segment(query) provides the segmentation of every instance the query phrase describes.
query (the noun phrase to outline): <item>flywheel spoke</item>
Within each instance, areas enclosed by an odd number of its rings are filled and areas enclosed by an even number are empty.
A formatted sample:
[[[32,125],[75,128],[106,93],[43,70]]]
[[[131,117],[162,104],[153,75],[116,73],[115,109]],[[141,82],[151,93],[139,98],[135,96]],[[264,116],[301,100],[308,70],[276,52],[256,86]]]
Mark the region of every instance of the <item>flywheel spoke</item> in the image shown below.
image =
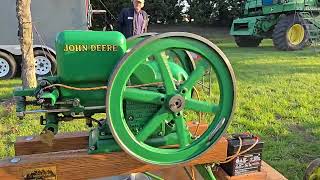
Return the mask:
[[[200,79],[205,73],[207,66],[208,68],[208,64],[205,60],[201,60],[198,64],[197,62],[196,68],[191,74],[189,77],[180,88],[180,91],[184,89],[191,90],[198,80],[200,80]]]
[[[164,108],[161,108],[152,118],[144,127],[137,135],[136,138],[137,140],[143,142],[151,135],[155,132],[155,131],[161,124],[163,122],[166,120],[168,120],[172,119],[172,115],[164,110]]]
[[[189,141],[190,135],[188,130],[187,127],[185,120],[181,114],[179,117],[177,117],[174,119],[176,127],[177,133],[177,134],[179,141],[180,148],[182,148],[188,145],[189,143]]]
[[[124,92],[124,99],[128,100],[141,102],[153,104],[163,104],[164,98],[165,100],[165,95],[157,92],[151,91],[135,88],[126,88]]]
[[[191,110],[193,110],[197,112],[215,113],[217,113],[220,109],[219,105],[197,100],[189,98],[190,99],[186,99],[186,103],[185,108]]]
[[[165,87],[167,95],[168,94],[174,94],[176,90],[176,87],[174,82],[173,79],[172,73],[168,64],[168,58],[166,56],[165,52],[161,52],[160,54],[156,54],[155,57],[155,58],[158,63],[159,67]]]

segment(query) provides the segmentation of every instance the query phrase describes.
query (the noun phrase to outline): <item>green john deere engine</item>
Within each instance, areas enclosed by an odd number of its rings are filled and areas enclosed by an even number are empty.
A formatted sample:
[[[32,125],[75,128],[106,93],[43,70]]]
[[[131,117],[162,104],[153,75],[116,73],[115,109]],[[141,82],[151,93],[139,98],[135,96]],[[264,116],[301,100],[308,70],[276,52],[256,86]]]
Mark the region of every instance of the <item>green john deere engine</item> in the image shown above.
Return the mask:
[[[235,39],[235,41],[239,47],[257,47],[263,39],[272,39],[275,47],[280,50],[299,50],[312,44],[317,45],[320,39],[320,0],[290,0],[286,1],[282,0],[246,0],[242,6],[242,12],[241,16],[233,21],[230,33]]]
[[[53,142],[49,138],[58,133],[59,129],[59,122],[80,119],[86,119],[86,123],[90,128],[88,153],[92,154],[113,152],[123,150],[134,157],[147,163],[165,165],[183,163],[199,156],[219,140],[228,126],[235,105],[235,77],[229,61],[220,49],[211,42],[200,36],[188,33],[145,34],[127,39],[119,32],[69,31],[59,33],[56,43],[58,68],[58,75],[40,79],[37,87],[29,89],[17,89],[14,93],[17,104],[17,115],[21,118],[29,114],[44,113],[39,119],[44,128],[40,136],[49,144]],[[199,83],[209,72],[214,78],[216,98],[199,99],[194,96],[203,91],[198,92]],[[197,113],[205,114],[208,126],[204,133],[193,133],[187,125]],[[104,113],[106,117],[101,119],[95,118],[98,113]],[[35,106],[31,110],[28,106]]]

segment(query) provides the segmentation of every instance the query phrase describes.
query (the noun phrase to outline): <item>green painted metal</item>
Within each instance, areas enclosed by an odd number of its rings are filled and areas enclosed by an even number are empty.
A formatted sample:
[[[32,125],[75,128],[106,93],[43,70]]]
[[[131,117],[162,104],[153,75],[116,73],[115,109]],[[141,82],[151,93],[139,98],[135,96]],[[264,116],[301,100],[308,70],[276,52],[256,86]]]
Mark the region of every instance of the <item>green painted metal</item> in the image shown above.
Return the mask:
[[[131,37],[126,40],[127,44],[127,48],[130,49],[139,43],[148,38],[154,36],[158,34],[156,33],[145,33],[143,34],[142,34],[134,36]]]
[[[107,82],[108,78],[114,67],[125,52],[127,50],[125,37],[120,32],[107,32],[85,31],[64,31],[57,36],[56,47],[57,52],[58,72],[59,82],[57,83],[63,82],[63,84],[76,87],[92,87],[105,86]],[[62,88],[61,87],[60,92],[64,102],[69,99],[80,98],[82,106],[104,106],[105,90],[89,91],[78,91]]]
[[[112,132],[114,137],[122,148],[127,152],[137,158],[146,162],[156,164],[174,164],[188,161],[196,157],[205,151],[220,138],[229,122],[234,104],[235,93],[234,74],[226,58],[220,50],[210,42],[200,37],[184,33],[169,33],[149,38],[136,46],[124,56],[113,73],[108,85],[110,89],[107,93],[107,114]],[[220,100],[218,104],[219,108],[214,104],[208,104],[205,102],[196,102],[187,97],[188,91],[192,90],[191,88],[184,92],[178,88],[181,86],[176,86],[172,79],[172,72],[168,65],[168,58],[162,54],[165,49],[181,49],[195,52],[203,57],[207,64],[213,68],[218,78],[217,78],[220,88]],[[154,115],[139,133],[135,135],[129,128],[127,121],[124,116],[123,102],[128,95],[139,97],[146,91],[137,89],[133,92],[126,85],[131,76],[141,63],[142,65],[148,57],[155,55],[164,83],[165,92],[156,92],[154,98],[149,98],[148,103],[159,104],[159,100],[163,96],[165,96],[162,106]],[[189,108],[196,111],[213,112],[216,113],[207,131],[199,138],[191,142],[185,122],[183,119],[183,112],[177,113],[171,112],[168,107],[168,100],[177,95],[182,96],[190,106]],[[179,143],[180,147],[177,149],[164,149],[155,147],[148,145],[144,142],[166,121],[175,121],[176,133],[179,138]],[[196,67],[195,75],[193,71],[186,81],[187,87],[191,87],[200,76]],[[203,110],[202,108],[193,109],[199,104],[207,108]],[[144,97],[134,99],[137,101],[145,102]],[[202,63],[198,62],[200,67]]]
[[[214,175],[210,166],[211,165],[197,165],[195,166],[197,170],[205,180],[216,180],[215,176]]]
[[[164,180],[164,179],[151,173],[147,172],[144,173],[144,174],[150,177],[154,180]]]
[[[230,35],[234,36],[239,35],[244,35],[242,36],[249,35],[257,35],[255,27],[255,25],[257,21],[257,19],[259,19],[263,18],[263,16],[259,16],[257,17],[253,17],[239,18],[233,21],[232,26],[230,31]]]
[[[46,122],[44,129],[52,131],[55,134],[59,133],[58,132],[58,123],[57,114],[55,113],[47,113],[45,118]]]
[[[266,34],[266,33],[272,29],[276,24],[278,20],[279,17],[274,15],[269,15],[271,16],[259,16],[251,17],[239,18],[234,20],[230,31],[230,35],[235,36],[248,36],[263,37],[267,37],[270,35]]]
[[[26,109],[26,97],[24,96],[15,96],[16,110],[17,113],[24,112]]]
[[[135,88],[128,88],[124,94],[124,98],[125,96],[126,100],[133,101],[137,101],[147,103],[157,104],[161,104],[163,103],[161,99],[166,97],[162,94],[161,93],[145,90],[143,90]]]
[[[110,131],[107,126],[103,126],[105,127],[95,128],[90,130],[89,135],[89,142],[88,153],[91,154],[104,153],[117,152],[121,151],[121,150],[120,146],[116,143],[111,134]]]
[[[306,25],[309,27],[308,32],[309,39],[312,44],[316,46],[318,46],[318,45],[320,41],[320,14],[316,15],[310,12],[300,12],[299,15],[306,21]],[[320,12],[320,9],[319,10]]]
[[[149,83],[162,82],[161,74],[160,71],[159,66],[158,66],[156,61],[148,61],[145,63],[140,65],[133,74],[131,78],[130,76],[130,83],[133,84],[145,84]],[[187,72],[184,70],[182,66],[180,66],[177,64],[170,61],[169,63],[168,61],[168,66],[169,66],[172,72],[173,76],[174,79],[178,81],[182,81],[182,80],[187,78],[188,76]]]
[[[55,89],[51,92],[46,92],[41,94],[40,98],[45,100],[49,102],[48,103],[52,106],[54,106],[59,96],[59,91],[56,89]]]
[[[121,151],[121,147],[117,144],[115,140],[111,134],[109,129],[107,125],[105,125],[105,126],[97,128],[91,129],[89,133],[89,143],[88,152],[89,154],[106,153],[117,152]],[[161,146],[165,146],[174,145],[178,143],[178,138],[176,134],[174,133],[170,133],[167,135],[163,136],[159,136],[151,138],[146,141],[146,144],[157,147]]]
[[[66,31],[59,34],[56,45],[57,49],[58,75],[42,79],[37,87],[33,89],[17,90],[15,94],[19,100],[17,104],[17,112],[26,112],[26,105],[31,104],[41,106],[40,111],[31,111],[27,113],[34,113],[45,112],[45,118],[41,120],[45,126],[44,129],[57,133],[59,129],[59,121],[85,118],[88,125],[97,122],[97,126],[90,131],[88,153],[92,154],[113,152],[123,150],[142,161],[155,164],[174,164],[186,162],[200,155],[208,149],[222,136],[230,121],[235,102],[235,79],[233,71],[225,55],[211,42],[201,37],[187,33],[169,33],[143,36],[129,41],[124,39],[123,35],[117,32]],[[191,96],[194,87],[206,72],[211,67],[216,74],[220,92],[219,101],[211,102],[195,100]],[[192,136],[186,124],[185,110],[211,113],[212,117],[208,130],[201,136],[197,138]],[[99,121],[91,117],[97,113],[107,113],[107,119]],[[193,52],[203,57],[195,62],[189,53]],[[35,97],[36,100],[26,101],[26,96]],[[76,88],[94,88],[85,91]],[[164,146],[172,146],[177,148],[165,149]],[[178,107],[177,102],[182,102]],[[60,84],[72,87],[64,87]]]
[[[195,65],[192,57],[190,53],[186,51],[182,50],[167,50],[166,53],[169,57],[169,60],[180,66],[184,68],[184,72],[185,71],[189,74],[195,67]],[[151,37],[157,35],[157,33],[146,33],[144,34],[143,34],[131,37],[127,39],[127,47],[129,50],[139,43],[146,39]]]
[[[60,92],[61,100],[64,101],[68,101],[68,100],[77,98],[81,100],[80,101],[81,105],[86,106],[103,106],[105,105],[105,101],[104,101],[106,90],[100,90],[84,91],[80,91],[69,89],[64,88],[60,88]],[[79,88],[86,88],[101,87],[106,85],[108,77],[103,81],[91,82],[79,83],[81,82],[75,83],[65,83],[64,81],[60,81],[60,83],[66,84],[66,85]]]
[[[58,34],[56,43],[58,74],[60,81],[67,83],[88,82],[96,82],[103,81],[105,82],[110,75],[114,67],[125,52],[127,50],[125,37],[120,32],[109,32],[87,31],[65,31]]]
[[[259,38],[264,38],[268,39],[272,38],[272,33],[281,16],[285,15],[289,15],[301,12],[314,12],[319,15],[320,9],[320,4],[318,0],[297,0],[281,1],[250,0],[246,0],[243,8],[241,16],[233,21],[230,31],[230,35],[235,36],[249,36]],[[319,29],[318,22],[310,22]]]
[[[306,12],[303,12],[299,13],[300,16],[309,21],[310,21],[310,24],[314,26],[309,28],[314,28],[311,30],[319,30],[320,28],[320,14],[316,16],[311,14],[311,13]],[[319,10],[320,12],[320,9]]]
[[[277,23],[279,19],[279,16],[270,15],[272,16],[267,16],[262,19],[264,20],[259,21],[257,24],[258,28],[259,26],[260,33],[266,33],[272,29]]]

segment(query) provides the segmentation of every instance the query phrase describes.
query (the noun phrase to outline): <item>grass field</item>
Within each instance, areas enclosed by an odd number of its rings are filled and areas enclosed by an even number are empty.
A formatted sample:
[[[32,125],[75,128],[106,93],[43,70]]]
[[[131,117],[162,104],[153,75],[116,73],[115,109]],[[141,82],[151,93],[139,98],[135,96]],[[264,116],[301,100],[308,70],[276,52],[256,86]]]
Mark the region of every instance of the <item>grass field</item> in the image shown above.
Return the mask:
[[[311,47],[302,51],[292,52],[281,52],[274,49],[270,40],[263,41],[262,46],[258,48],[237,48],[231,37],[227,36],[227,32],[222,29],[213,29],[207,28],[205,31],[199,28],[184,28],[183,31],[194,31],[205,36],[215,43],[220,47],[230,60],[236,75],[237,81],[237,106],[232,124],[229,128],[227,132],[251,132],[261,137],[265,144],[263,159],[290,179],[302,179],[307,164],[312,160],[320,156],[320,56],[315,53]],[[0,101],[2,105],[0,107],[0,158],[14,155],[13,146],[12,146],[16,136],[37,134],[41,131],[41,127],[38,123],[36,116],[30,116],[26,119],[21,121],[16,118],[14,112],[14,107],[10,106],[13,87],[20,85],[20,80],[9,80],[7,81],[0,81]],[[62,126],[62,131],[86,130],[84,122],[77,122],[75,123],[64,123]],[[181,27],[176,27],[169,30],[172,31],[181,29]],[[158,31],[168,31],[168,29],[163,28]]]

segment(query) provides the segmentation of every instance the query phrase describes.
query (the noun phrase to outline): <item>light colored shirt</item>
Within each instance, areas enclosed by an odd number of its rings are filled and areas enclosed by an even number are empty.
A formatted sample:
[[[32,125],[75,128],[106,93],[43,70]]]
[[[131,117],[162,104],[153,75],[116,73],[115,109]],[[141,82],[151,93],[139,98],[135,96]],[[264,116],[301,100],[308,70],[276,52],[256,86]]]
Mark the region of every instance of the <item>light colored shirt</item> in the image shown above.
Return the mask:
[[[133,35],[138,35],[144,33],[143,31],[145,30],[143,30],[144,26],[143,28],[144,24],[144,19],[143,15],[141,11],[139,12],[134,11],[134,15],[133,22],[134,20],[133,24],[134,22],[133,28],[134,26],[133,31]]]

